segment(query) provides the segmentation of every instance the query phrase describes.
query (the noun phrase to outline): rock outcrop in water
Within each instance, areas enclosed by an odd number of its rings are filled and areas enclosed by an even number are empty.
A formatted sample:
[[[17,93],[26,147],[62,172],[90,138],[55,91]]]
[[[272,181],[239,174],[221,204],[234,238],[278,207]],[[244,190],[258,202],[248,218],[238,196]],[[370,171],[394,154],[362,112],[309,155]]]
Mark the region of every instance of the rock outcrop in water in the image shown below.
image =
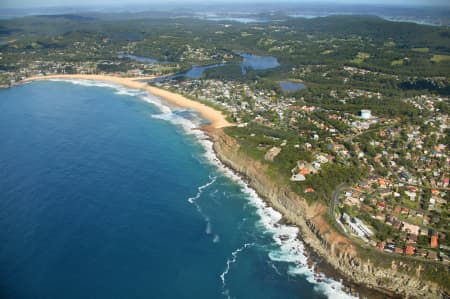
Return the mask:
[[[308,205],[307,201],[289,190],[287,186],[277,183],[266,174],[267,167],[263,164],[250,158],[239,150],[239,145],[236,140],[229,136],[220,129],[211,134],[214,144],[214,150],[221,161],[226,165],[242,175],[251,187],[274,208],[283,214],[285,220],[299,227],[301,232],[301,237],[307,245],[347,280],[374,289],[383,293],[388,297],[425,298],[446,298],[443,290],[435,283],[421,279],[421,268],[412,271],[407,263],[393,260],[389,268],[375,266],[369,258],[363,259],[357,254],[357,249],[351,240],[339,234],[324,218],[328,208],[322,204],[316,204]]]

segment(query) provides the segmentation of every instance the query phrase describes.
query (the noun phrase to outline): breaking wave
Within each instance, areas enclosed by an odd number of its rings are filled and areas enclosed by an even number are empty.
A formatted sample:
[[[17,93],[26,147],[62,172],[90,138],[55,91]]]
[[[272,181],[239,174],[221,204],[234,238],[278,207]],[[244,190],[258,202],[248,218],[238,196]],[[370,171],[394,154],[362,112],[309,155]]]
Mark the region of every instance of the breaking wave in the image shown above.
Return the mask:
[[[245,243],[242,247],[238,248],[234,251],[231,254],[231,258],[227,259],[226,264],[225,270],[220,274],[220,277],[222,282],[222,286],[223,294],[227,296],[227,297],[231,299],[230,292],[227,288],[226,283],[226,277],[230,270],[231,265],[235,263],[236,263],[239,253],[246,249],[246,248],[254,245],[254,243]]]
[[[298,228],[291,226],[280,224],[282,215],[266,204],[253,189],[248,186],[240,177],[218,159],[213,149],[213,145],[204,132],[197,129],[203,122],[198,116],[188,119],[178,112],[187,110],[171,107],[156,96],[140,90],[132,89],[116,84],[107,83],[99,81],[76,79],[52,79],[52,81],[64,81],[85,86],[93,86],[113,88],[120,94],[136,96],[158,108],[161,113],[152,115],[153,118],[164,120],[181,127],[186,134],[195,136],[197,140],[205,149],[204,158],[226,176],[241,186],[241,190],[246,194],[250,204],[255,207],[260,218],[258,225],[264,232],[271,233],[275,248],[268,249],[268,255],[271,261],[280,263],[289,263],[288,274],[292,276],[303,276],[313,285],[315,290],[331,298],[355,298],[345,292],[343,284],[320,273],[316,274],[313,266],[308,265],[303,243],[298,238]],[[196,201],[200,197],[203,190],[215,182],[216,177],[211,177],[209,182],[199,187],[196,195],[187,200],[194,205],[206,222],[205,233],[213,236],[213,242],[219,242],[219,235],[213,235],[210,219],[202,210]],[[227,260],[225,271],[220,275],[225,295],[229,297],[229,292],[226,287],[226,277],[230,270],[230,265],[236,262],[238,254],[254,243],[248,243],[231,253],[231,259]]]
[[[204,156],[210,163],[214,165],[225,175],[241,186],[241,190],[247,195],[250,204],[256,208],[260,218],[259,225],[263,230],[272,234],[274,242],[277,248],[269,251],[268,255],[270,259],[276,262],[284,262],[293,264],[289,268],[288,274],[292,276],[302,275],[314,286],[315,290],[324,294],[330,298],[354,298],[345,292],[343,284],[322,274],[315,274],[314,270],[314,266],[308,266],[303,244],[298,238],[298,228],[296,227],[278,224],[283,216],[266,204],[248,184],[243,181],[237,174],[223,164],[217,157],[214,151],[212,141],[209,140],[204,132],[197,130],[198,125],[188,120],[180,121],[177,117],[169,116],[160,117],[160,118],[182,126],[186,133],[195,135],[198,141],[205,150]],[[236,260],[233,259],[227,263],[227,268],[220,276],[223,282],[229,270],[229,263]],[[229,291],[224,288],[224,295],[229,296]],[[243,248],[236,253],[236,254],[243,250]]]
[[[210,181],[203,185],[198,187],[198,189],[197,194],[193,197],[189,197],[188,199],[189,203],[194,204],[197,210],[206,222],[206,226],[205,233],[208,235],[212,235],[213,237],[213,242],[217,244],[220,240],[220,239],[219,235],[215,234],[213,234],[212,229],[211,220],[210,222],[210,217],[204,213],[201,207],[197,201],[201,196],[204,190],[210,186],[216,181],[217,177],[211,177],[210,175]]]

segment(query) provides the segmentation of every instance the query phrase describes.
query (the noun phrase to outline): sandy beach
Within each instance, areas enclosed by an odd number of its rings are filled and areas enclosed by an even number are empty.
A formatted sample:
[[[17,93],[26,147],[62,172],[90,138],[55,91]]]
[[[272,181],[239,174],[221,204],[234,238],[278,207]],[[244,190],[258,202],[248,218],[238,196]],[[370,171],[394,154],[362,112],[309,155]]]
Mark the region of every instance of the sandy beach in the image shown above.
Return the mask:
[[[151,79],[151,77],[122,77],[106,75],[61,74],[59,75],[36,76],[27,78],[19,82],[20,83],[28,82],[37,80],[58,79],[77,79],[92,80],[115,83],[131,88],[145,90],[152,94],[165,100],[170,103],[180,107],[195,110],[204,118],[210,122],[210,127],[215,128],[221,128],[233,125],[228,121],[223,113],[211,107],[187,98],[179,94],[175,93],[159,88],[151,86],[144,82],[139,82],[139,80]]]

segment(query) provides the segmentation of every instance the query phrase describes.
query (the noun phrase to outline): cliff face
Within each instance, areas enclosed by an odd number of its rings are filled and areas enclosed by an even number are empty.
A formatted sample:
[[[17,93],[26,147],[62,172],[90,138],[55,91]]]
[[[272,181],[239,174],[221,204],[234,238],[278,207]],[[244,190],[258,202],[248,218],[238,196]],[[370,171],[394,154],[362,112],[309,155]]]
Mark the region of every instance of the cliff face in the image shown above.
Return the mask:
[[[349,280],[362,285],[389,293],[412,298],[443,298],[441,292],[435,283],[420,280],[420,269],[416,270],[417,275],[411,276],[398,271],[409,266],[401,262],[393,263],[390,269],[377,268],[368,260],[363,260],[358,256],[354,246],[351,241],[336,232],[323,217],[328,208],[321,204],[308,205],[304,199],[292,192],[285,186],[278,184],[269,178],[266,173],[267,168],[261,162],[253,160],[239,150],[239,145],[236,140],[219,130],[211,134],[214,144],[214,149],[222,162],[246,178],[250,186],[256,190],[258,194],[264,198],[268,204],[284,215],[285,220],[299,227],[301,231],[301,237],[307,245],[323,258],[336,270]]]

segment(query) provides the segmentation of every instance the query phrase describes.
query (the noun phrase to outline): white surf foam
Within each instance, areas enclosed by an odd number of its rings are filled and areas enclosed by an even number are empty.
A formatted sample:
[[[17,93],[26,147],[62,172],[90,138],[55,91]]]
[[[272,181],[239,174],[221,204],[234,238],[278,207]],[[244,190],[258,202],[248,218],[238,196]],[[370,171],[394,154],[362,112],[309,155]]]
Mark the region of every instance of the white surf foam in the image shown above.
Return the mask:
[[[279,224],[282,217],[280,213],[269,207],[265,203],[257,194],[254,190],[247,185],[239,176],[221,162],[217,157],[213,149],[213,144],[207,137],[204,132],[197,130],[198,124],[186,119],[167,111],[153,117],[169,121],[174,124],[182,127],[186,133],[194,135],[205,150],[205,157],[210,163],[214,165],[224,174],[240,185],[244,193],[248,195],[249,202],[256,208],[260,218],[259,225],[263,230],[273,234],[273,239],[278,248],[268,253],[270,259],[277,262],[282,262],[291,263],[290,269],[288,274],[293,276],[300,275],[304,276],[314,287],[317,291],[322,293],[331,298],[355,298],[344,292],[342,283],[326,277],[323,275],[316,275],[313,267],[308,266],[303,243],[297,238],[298,234],[298,228]],[[219,276],[223,281],[229,270],[229,264],[233,259],[227,263],[227,269]],[[211,182],[199,187],[199,192],[211,184]],[[225,287],[224,291],[226,296],[230,296]],[[189,200],[195,202],[197,195]],[[203,213],[200,207],[197,207],[200,213]]]
[[[213,237],[213,243],[217,243],[221,240],[218,234],[213,234],[212,230],[212,226],[209,215],[206,215],[197,201],[201,196],[204,190],[216,182],[217,177],[213,176],[210,176],[210,181],[198,187],[198,191],[194,197],[190,197],[188,198],[188,202],[194,205],[206,223],[205,233],[208,235],[212,235]]]
[[[210,176],[210,181],[203,185],[198,187],[198,191],[196,195],[193,197],[188,198],[188,200],[190,203],[194,203],[201,195],[204,189],[208,188],[210,185],[214,184],[217,178],[216,176]]]
[[[222,282],[222,286],[223,294],[227,296],[227,297],[231,299],[230,292],[227,287],[226,284],[226,277],[228,274],[230,270],[231,265],[235,263],[236,263],[239,253],[246,249],[247,247],[255,245],[252,243],[246,243],[241,247],[237,248],[236,250],[231,253],[231,258],[227,259],[226,264],[225,270],[220,274],[220,277]]]
[[[153,105],[161,112],[151,116],[155,118],[165,120],[182,127],[186,133],[198,135],[198,131],[193,129],[198,127],[200,122],[200,118],[196,124],[196,119],[190,120],[179,115],[175,112],[188,111],[185,109],[173,108],[156,96],[145,91],[138,89],[129,88],[119,84],[102,81],[85,79],[77,79],[55,78],[48,81],[62,82],[66,82],[81,86],[92,87],[101,87],[114,89],[116,94],[134,96],[139,98],[144,101]]]
[[[49,81],[62,82],[66,82],[78,85],[89,87],[101,87],[112,88],[118,90],[122,90],[129,89],[121,85],[102,81],[83,79],[72,79],[56,78],[54,79],[49,79]]]
[[[240,185],[244,193],[248,195],[249,203],[255,207],[260,217],[259,225],[263,230],[272,234],[274,242],[278,247],[274,250],[270,250],[268,254],[269,258],[273,261],[290,263],[288,274],[294,276],[300,275],[306,278],[308,282],[314,285],[314,289],[324,294],[330,298],[356,298],[344,292],[342,283],[327,277],[322,274],[316,274],[313,267],[308,266],[303,244],[298,238],[298,228],[279,224],[282,215],[272,208],[267,206],[254,190],[247,185],[239,176],[226,166],[217,158],[213,149],[213,144],[207,137],[205,133],[197,129],[201,120],[196,121],[187,119],[174,113],[174,109],[167,105],[159,98],[153,95],[143,91],[124,87],[120,85],[97,81],[76,79],[56,79],[52,81],[65,81],[85,86],[95,86],[113,88],[122,93],[135,93],[143,100],[157,107],[162,112],[152,116],[155,118],[167,121],[183,128],[184,132],[190,135],[194,135],[198,141],[205,149],[205,157],[210,163],[214,165],[225,175]],[[209,217],[203,213],[201,208],[196,201],[201,195],[202,191],[215,182],[215,176],[211,181],[199,187],[197,195],[188,199],[191,203],[195,204],[197,209],[204,218],[207,224],[205,231],[207,233],[212,233]],[[225,271],[219,276],[224,284],[225,278],[229,271],[231,264],[236,262],[237,254],[252,244],[245,244],[243,249],[242,247],[233,252],[231,260],[227,260],[227,265]],[[213,242],[219,242],[219,235],[213,235]],[[228,290],[224,287],[224,294],[229,296]]]
[[[308,282],[314,285],[314,289],[330,298],[356,298],[344,292],[344,286],[342,283],[327,277],[322,274],[317,275],[314,270],[314,266],[309,266],[303,242],[298,239],[298,235],[299,229],[296,227],[278,224],[282,218],[281,214],[272,208],[267,206],[263,200],[258,196],[254,190],[250,188],[244,183],[243,189],[249,196],[251,204],[257,208],[258,214],[261,216],[259,225],[266,231],[272,234],[272,238],[277,245],[277,249],[271,249],[268,254],[269,258],[273,261],[278,262],[282,262],[291,264],[289,268],[288,274],[294,276],[300,275],[306,278]]]
[[[158,109],[162,109],[168,106],[158,105],[156,97],[152,96],[148,92],[138,89],[129,88],[119,84],[109,82],[93,80],[85,79],[75,79],[55,78],[48,81],[62,82],[66,82],[71,83],[77,85],[88,87],[100,87],[114,89],[116,94],[120,95],[124,95],[138,97],[145,100],[147,96],[155,98],[155,101],[151,100],[150,102],[155,105]]]
[[[198,141],[202,144],[205,150],[205,156],[208,161],[219,169],[224,174],[240,185],[244,193],[248,195],[249,202],[256,208],[260,218],[259,225],[263,230],[273,234],[273,239],[278,248],[268,253],[270,259],[277,262],[284,262],[292,264],[288,273],[293,276],[300,275],[304,276],[310,283],[314,285],[314,289],[331,298],[356,298],[344,292],[344,287],[342,283],[326,277],[323,275],[316,275],[314,271],[314,267],[308,267],[307,258],[304,251],[304,245],[298,238],[298,228],[296,227],[278,224],[282,217],[280,213],[269,207],[266,204],[257,194],[254,190],[247,185],[239,176],[226,166],[217,158],[213,149],[213,144],[202,131],[196,130],[194,134],[198,137]],[[182,127],[192,134],[192,129],[197,127],[194,125]],[[229,296],[225,289],[225,295]]]

